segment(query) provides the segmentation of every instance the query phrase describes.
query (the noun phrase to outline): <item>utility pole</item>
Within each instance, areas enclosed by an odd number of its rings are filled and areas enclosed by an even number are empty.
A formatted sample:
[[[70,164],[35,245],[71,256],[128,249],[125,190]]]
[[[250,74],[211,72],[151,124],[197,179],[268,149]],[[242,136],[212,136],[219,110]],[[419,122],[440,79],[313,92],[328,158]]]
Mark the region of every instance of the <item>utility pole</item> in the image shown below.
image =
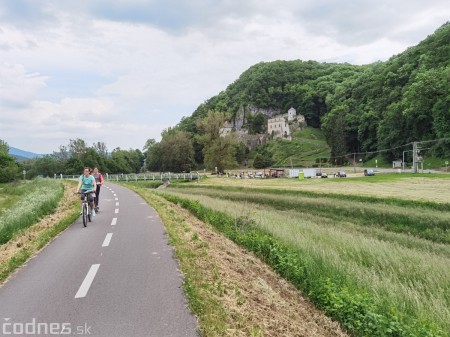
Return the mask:
[[[413,142],[413,173],[417,173],[417,158],[418,152],[417,154],[418,149],[417,146],[417,142]]]

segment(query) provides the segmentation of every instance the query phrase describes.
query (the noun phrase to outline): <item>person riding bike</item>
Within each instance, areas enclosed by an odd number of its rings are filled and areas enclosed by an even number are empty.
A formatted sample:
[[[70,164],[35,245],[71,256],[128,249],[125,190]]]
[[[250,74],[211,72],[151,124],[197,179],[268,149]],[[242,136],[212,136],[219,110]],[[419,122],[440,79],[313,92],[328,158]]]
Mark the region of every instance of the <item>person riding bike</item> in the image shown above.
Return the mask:
[[[96,183],[95,179],[90,173],[90,168],[86,167],[84,169],[83,175],[80,176],[79,181],[77,188],[77,193],[80,192],[80,187],[81,189],[81,207],[83,201],[85,197],[85,192],[88,191],[94,191],[94,193],[89,193],[88,199],[90,204],[91,210],[91,216],[95,216],[94,204],[94,200],[96,188]]]
[[[96,191],[95,193],[96,197],[94,202],[95,204],[95,211],[98,212],[99,206],[98,207],[99,201],[99,199],[100,189],[104,181],[103,176],[99,171],[97,167],[94,167],[94,169],[92,175],[95,179],[96,183]]]

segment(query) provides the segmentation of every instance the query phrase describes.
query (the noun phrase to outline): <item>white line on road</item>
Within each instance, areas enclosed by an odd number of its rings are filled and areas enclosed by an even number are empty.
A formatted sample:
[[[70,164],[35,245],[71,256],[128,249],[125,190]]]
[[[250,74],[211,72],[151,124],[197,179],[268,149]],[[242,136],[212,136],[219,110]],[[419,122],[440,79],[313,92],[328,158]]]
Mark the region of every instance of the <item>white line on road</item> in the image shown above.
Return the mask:
[[[117,218],[113,218],[111,223],[111,227],[112,226],[116,225],[117,222]]]
[[[116,214],[119,213],[119,209],[115,209],[115,212]]]
[[[116,206],[119,206],[119,202],[116,202]]]
[[[115,198],[116,201],[118,201],[118,198]]]
[[[113,195],[116,197],[117,195],[114,193]]]
[[[100,264],[93,264],[87,274],[78,291],[75,296],[75,298],[81,298],[86,296],[89,289],[92,283],[99,268]]]
[[[113,233],[107,233],[107,234],[102,245],[102,247],[106,247],[109,246]]]

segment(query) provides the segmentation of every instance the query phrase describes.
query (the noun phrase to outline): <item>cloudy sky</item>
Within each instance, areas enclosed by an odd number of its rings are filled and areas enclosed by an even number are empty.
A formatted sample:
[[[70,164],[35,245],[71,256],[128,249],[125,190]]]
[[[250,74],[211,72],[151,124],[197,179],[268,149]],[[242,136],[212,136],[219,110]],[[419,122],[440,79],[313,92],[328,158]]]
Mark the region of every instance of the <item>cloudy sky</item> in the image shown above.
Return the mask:
[[[10,146],[38,153],[49,153],[77,138],[84,139],[89,146],[98,141],[105,142],[109,150],[119,147],[123,149],[141,149],[149,137],[159,140],[162,130],[179,122],[182,117],[191,115],[199,104],[223,90],[251,65],[263,61],[296,59],[363,64],[386,59],[418,43],[450,19],[448,0],[346,0],[140,0],[0,0],[0,139],[7,141]]]

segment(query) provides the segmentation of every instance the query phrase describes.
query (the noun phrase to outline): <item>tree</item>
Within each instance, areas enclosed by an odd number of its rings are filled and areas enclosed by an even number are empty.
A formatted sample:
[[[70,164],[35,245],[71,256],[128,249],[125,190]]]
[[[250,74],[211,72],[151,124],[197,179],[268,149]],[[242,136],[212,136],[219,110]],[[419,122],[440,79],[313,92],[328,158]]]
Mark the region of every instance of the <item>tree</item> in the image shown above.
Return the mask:
[[[250,134],[259,134],[264,133],[266,123],[266,119],[263,113],[258,113],[255,115],[248,114],[246,118],[247,120],[248,129]]]
[[[236,142],[234,134],[230,134],[224,137],[220,136],[219,132],[223,125],[226,119],[224,113],[213,111],[209,111],[207,116],[196,123],[201,133],[198,137],[198,141],[203,145],[204,162],[207,168],[214,171],[217,167],[217,171],[223,173],[226,167],[230,167],[237,166],[236,158],[235,156],[236,150],[235,146]]]
[[[146,169],[149,171],[154,172],[163,171],[162,166],[163,152],[160,143],[156,143],[147,149],[146,160]]]
[[[194,164],[194,150],[190,134],[184,131],[180,131],[176,129],[167,129],[162,134],[162,139],[160,143],[160,149],[162,156],[162,169],[165,171],[179,172],[190,171]]]
[[[4,141],[0,139],[0,183],[10,182],[20,177],[19,167],[15,161],[14,157],[13,157],[8,154],[9,150],[8,144]]]
[[[264,159],[263,155],[262,155],[259,153],[257,153],[255,157],[253,162],[253,166],[255,169],[259,169],[267,167],[267,166]]]
[[[331,157],[334,158],[337,164],[341,164],[345,161],[345,157],[344,157],[348,150],[346,142],[346,130],[347,124],[345,118],[345,114],[348,113],[348,107],[344,105],[341,105],[332,110],[329,114],[324,117],[322,126],[324,130],[327,141],[331,148]]]
[[[108,152],[106,144],[103,142],[97,142],[93,144],[93,148],[96,153],[101,157],[106,159],[107,158]]]
[[[71,157],[77,159],[82,160],[86,152],[87,148],[86,143],[85,141],[81,139],[77,139],[73,140],[71,139],[68,146]]]
[[[37,177],[35,176],[41,175],[45,177],[52,177],[57,174],[65,173],[64,169],[66,161],[64,162],[53,155],[47,155],[41,158],[37,158],[28,160],[23,163],[25,168],[27,172],[27,177],[32,178]],[[80,174],[81,171],[75,172]]]
[[[243,142],[242,141],[237,143],[236,144],[236,160],[238,164],[243,165],[245,164],[246,166],[248,154],[249,151]]]
[[[143,148],[143,151],[146,152],[153,147],[156,143],[155,139],[148,139],[145,144]]]

